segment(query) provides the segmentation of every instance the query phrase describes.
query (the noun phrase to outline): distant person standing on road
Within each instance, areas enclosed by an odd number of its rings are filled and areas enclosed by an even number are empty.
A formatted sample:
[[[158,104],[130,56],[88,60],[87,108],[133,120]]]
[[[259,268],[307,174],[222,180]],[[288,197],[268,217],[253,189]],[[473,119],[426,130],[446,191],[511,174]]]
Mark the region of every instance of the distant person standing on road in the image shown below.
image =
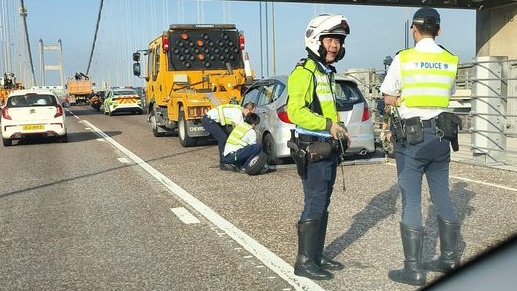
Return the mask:
[[[336,14],[323,14],[312,19],[308,24],[305,35],[305,45],[309,56],[299,62],[288,78],[288,95],[287,110],[289,118],[295,125],[311,131],[325,131],[333,136],[326,138],[320,138],[315,136],[299,134],[297,143],[299,147],[298,153],[304,153],[308,146],[331,144],[333,139],[348,138],[347,129],[340,123],[335,101],[336,84],[334,77],[336,70],[331,64],[342,59],[345,54],[345,39],[350,31],[346,18]],[[332,279],[334,275],[327,270],[340,270],[344,268],[342,264],[323,255],[329,213],[328,209],[335,181],[339,156],[337,150],[331,149],[321,159],[308,162],[308,157],[304,156],[296,162],[303,186],[304,198],[304,207],[298,222],[298,251],[294,271],[295,275],[301,276],[316,280],[325,280]]]
[[[448,272],[459,265],[457,245],[459,234],[459,225],[456,211],[450,196],[449,187],[450,140],[457,142],[457,116],[447,111],[450,97],[453,93],[459,58],[434,42],[440,31],[440,16],[434,8],[424,7],[416,11],[413,17],[411,31],[416,47],[400,51],[395,57],[380,88],[386,104],[395,106],[393,110],[400,118],[400,124],[395,124],[392,117],[393,126],[403,131],[393,130],[396,141],[395,148],[398,182],[401,191],[402,203],[402,213],[400,228],[404,257],[404,265],[402,269],[389,271],[388,277],[397,282],[418,286],[426,284],[426,277],[422,260],[423,234],[421,200],[422,177],[425,173],[431,198],[437,214],[441,254],[438,262],[429,263],[424,267],[433,271]]]

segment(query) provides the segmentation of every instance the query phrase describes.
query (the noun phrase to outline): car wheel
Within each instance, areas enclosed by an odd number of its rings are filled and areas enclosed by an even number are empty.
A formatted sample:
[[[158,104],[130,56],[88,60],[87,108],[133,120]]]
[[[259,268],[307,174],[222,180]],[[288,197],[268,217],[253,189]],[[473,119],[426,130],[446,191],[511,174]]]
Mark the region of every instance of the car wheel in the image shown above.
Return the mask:
[[[178,128],[179,133],[178,133],[181,145],[184,147],[191,147],[196,146],[197,142],[197,140],[187,135],[187,121],[185,120],[185,116],[183,108],[181,108],[179,113]]]
[[[58,137],[59,144],[60,143],[66,143],[68,142],[68,138],[66,133],[65,135]]]
[[[276,150],[276,146],[272,135],[268,133],[269,134],[266,134],[263,140],[263,150],[266,154],[268,158],[268,164],[275,165],[279,165],[283,163],[283,161],[277,157]]]
[[[264,152],[260,152],[260,153],[251,159],[249,163],[245,168],[245,172],[249,175],[256,175],[266,173],[268,169],[267,160],[268,160],[268,156]]]
[[[8,146],[12,146],[12,140],[8,139],[5,139],[4,137],[3,141],[3,145],[7,147]]]

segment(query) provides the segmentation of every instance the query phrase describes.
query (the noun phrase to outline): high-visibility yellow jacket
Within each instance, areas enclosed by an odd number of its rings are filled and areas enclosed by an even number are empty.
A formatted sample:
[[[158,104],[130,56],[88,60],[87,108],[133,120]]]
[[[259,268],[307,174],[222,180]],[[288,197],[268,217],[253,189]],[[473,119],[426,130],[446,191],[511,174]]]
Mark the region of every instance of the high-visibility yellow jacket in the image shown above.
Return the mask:
[[[241,123],[243,120],[242,111],[242,107],[237,104],[221,104],[212,109],[207,112],[207,114],[210,118],[224,126],[225,125],[230,124],[235,125]]]
[[[440,53],[420,52],[413,48],[404,50],[399,53],[402,79],[401,94],[401,102],[404,102],[407,107],[438,107],[447,108],[449,104],[451,89],[454,84],[457,72],[459,58],[445,50]]]
[[[238,146],[243,147],[247,145],[248,143],[242,140],[242,139],[248,131],[253,130],[253,127],[249,124],[245,122],[242,122],[234,128],[228,137],[227,142],[227,143]]]
[[[288,77],[288,94],[287,111],[290,121],[299,126],[309,130],[330,130],[331,121],[336,122],[339,120],[335,102],[334,92],[336,92],[336,84],[334,78],[334,72],[333,68],[325,71],[322,65],[318,64],[313,60],[309,58],[298,64]],[[319,102],[319,106],[314,106],[313,101],[315,101],[315,93]]]

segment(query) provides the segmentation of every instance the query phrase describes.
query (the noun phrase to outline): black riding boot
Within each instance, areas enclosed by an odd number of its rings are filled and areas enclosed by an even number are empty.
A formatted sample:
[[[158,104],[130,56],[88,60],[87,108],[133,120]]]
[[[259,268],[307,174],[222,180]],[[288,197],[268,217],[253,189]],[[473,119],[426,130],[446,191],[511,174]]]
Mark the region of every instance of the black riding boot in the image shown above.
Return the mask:
[[[319,267],[315,262],[315,255],[317,244],[320,220],[308,219],[310,220],[299,221],[298,226],[298,253],[296,262],[294,268],[294,274],[300,276],[306,277],[315,280],[325,280],[333,278],[333,274]]]
[[[423,233],[422,228],[418,229],[413,229],[408,227],[401,223],[400,226],[404,256],[405,257],[403,269],[393,270],[388,273],[388,277],[392,280],[401,283],[418,286],[420,285],[424,285],[426,280],[425,273],[421,267],[421,263],[423,242]]]
[[[341,270],[345,268],[341,263],[326,257],[323,253],[328,222],[328,217],[329,213],[327,211],[322,218],[319,229],[317,247],[316,246],[315,260],[316,264],[322,268],[328,270]]]
[[[440,243],[440,249],[441,253],[438,261],[433,261],[425,264],[424,266],[427,270],[438,272],[447,273],[451,271],[455,268],[459,266],[459,259],[457,246],[458,242],[459,234],[459,224],[455,222],[452,222],[444,220],[438,216],[438,224]]]

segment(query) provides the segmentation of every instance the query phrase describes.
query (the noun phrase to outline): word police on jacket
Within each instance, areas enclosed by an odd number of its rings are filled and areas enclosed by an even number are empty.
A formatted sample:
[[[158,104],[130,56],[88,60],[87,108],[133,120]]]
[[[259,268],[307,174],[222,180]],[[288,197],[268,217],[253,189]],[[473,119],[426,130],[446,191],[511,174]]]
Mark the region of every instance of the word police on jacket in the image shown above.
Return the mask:
[[[421,69],[447,69],[448,65],[440,62],[420,62],[414,64]]]

